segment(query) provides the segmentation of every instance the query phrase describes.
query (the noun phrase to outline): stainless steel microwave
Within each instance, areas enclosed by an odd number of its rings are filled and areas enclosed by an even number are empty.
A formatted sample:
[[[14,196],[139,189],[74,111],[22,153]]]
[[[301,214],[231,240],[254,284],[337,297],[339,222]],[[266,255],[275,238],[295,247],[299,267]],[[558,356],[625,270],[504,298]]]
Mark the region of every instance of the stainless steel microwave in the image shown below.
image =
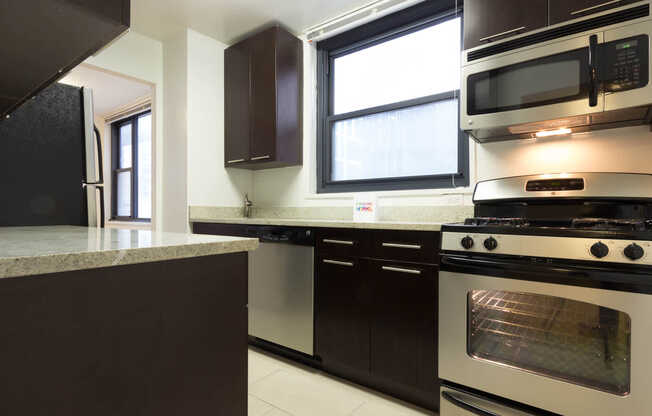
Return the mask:
[[[479,142],[538,137],[650,123],[652,119],[652,85],[650,81],[652,20],[649,0],[574,20],[464,51],[460,100],[460,127]]]

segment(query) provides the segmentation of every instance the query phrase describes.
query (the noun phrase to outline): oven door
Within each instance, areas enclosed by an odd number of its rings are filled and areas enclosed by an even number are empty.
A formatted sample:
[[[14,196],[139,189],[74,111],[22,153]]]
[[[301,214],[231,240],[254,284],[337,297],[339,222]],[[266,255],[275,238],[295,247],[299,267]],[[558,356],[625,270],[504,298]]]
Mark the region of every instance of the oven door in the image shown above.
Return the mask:
[[[586,117],[573,120],[573,116],[580,116],[604,111],[604,96],[600,94],[597,76],[597,53],[599,44],[603,41],[603,32],[591,34],[551,43],[521,51],[489,59],[463,67],[463,85],[461,95],[461,129],[466,130],[482,130],[550,120],[562,119],[563,127],[587,124]],[[547,125],[541,128],[552,127]]]
[[[600,416],[652,414],[651,373],[650,347],[652,339],[652,295],[563,284],[558,282],[600,281],[599,274],[562,266],[517,264],[513,261],[444,256],[440,276],[439,299],[439,375],[441,379],[469,387],[541,409],[570,416]],[[622,274],[622,280],[631,282],[633,277]],[[618,283],[609,283],[604,285],[614,287]]]

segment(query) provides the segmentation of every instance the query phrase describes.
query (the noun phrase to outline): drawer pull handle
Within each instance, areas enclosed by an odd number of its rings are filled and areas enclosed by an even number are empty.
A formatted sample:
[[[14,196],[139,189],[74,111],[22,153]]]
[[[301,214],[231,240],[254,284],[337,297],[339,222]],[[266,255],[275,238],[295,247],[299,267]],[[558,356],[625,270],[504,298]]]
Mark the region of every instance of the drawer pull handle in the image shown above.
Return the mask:
[[[495,38],[520,31],[526,28],[526,26],[523,26],[516,28],[503,32],[492,35],[485,37],[479,39],[479,41],[490,41]]]
[[[352,267],[355,265],[351,262],[346,262],[333,260],[325,259],[324,258],[323,262],[328,264],[344,266],[351,267]]]
[[[323,242],[329,244],[347,245],[351,246],[355,244],[354,243],[353,241],[340,240],[330,239],[323,239]]]
[[[243,162],[246,160],[244,159],[236,159],[234,160],[230,160],[226,162],[230,164],[235,163]]]
[[[589,7],[571,12],[570,14],[573,15],[579,14],[599,8],[612,4],[618,3],[622,0],[613,0]]]
[[[422,273],[421,270],[411,269],[402,268],[387,266],[382,266],[382,269],[386,271],[390,271],[395,272],[419,275]]]
[[[266,155],[262,156],[252,157],[251,160],[254,161],[258,160],[269,159],[270,157],[270,155]]]
[[[382,245],[384,247],[394,248],[398,248],[411,249],[419,250],[423,247],[420,245],[411,244],[407,244],[391,243],[383,242]]]

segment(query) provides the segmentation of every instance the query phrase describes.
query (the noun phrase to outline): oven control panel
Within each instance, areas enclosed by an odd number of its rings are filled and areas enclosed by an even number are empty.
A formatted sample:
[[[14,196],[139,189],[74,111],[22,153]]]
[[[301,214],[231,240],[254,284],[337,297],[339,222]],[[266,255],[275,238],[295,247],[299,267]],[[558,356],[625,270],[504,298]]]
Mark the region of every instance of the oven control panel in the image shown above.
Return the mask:
[[[523,235],[452,232],[444,231],[442,235],[442,251],[454,251],[461,252],[519,256],[543,258],[552,258],[573,260],[598,261],[647,265],[652,265],[652,241],[642,241],[564,237]]]
[[[649,40],[647,35],[641,35],[635,37],[608,42],[602,45],[601,63],[602,73],[599,78],[603,81],[603,87],[606,92],[619,92],[643,87],[648,84],[649,73]]]

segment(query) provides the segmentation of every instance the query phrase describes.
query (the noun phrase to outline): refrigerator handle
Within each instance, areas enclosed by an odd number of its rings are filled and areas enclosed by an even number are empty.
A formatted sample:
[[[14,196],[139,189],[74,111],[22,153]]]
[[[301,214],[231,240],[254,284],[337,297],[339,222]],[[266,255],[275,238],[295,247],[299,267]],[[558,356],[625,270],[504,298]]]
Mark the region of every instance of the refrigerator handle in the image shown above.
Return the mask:
[[[100,214],[100,218],[98,219],[98,223],[100,228],[104,228],[105,226],[105,215],[104,194],[104,189],[103,185],[98,187],[99,194]],[[100,154],[101,156],[101,152],[100,150]]]
[[[94,125],[93,127],[96,139],[97,152],[98,162],[98,178],[99,178],[98,182],[102,184],[104,183],[103,176],[103,158],[101,138],[99,129]]]

